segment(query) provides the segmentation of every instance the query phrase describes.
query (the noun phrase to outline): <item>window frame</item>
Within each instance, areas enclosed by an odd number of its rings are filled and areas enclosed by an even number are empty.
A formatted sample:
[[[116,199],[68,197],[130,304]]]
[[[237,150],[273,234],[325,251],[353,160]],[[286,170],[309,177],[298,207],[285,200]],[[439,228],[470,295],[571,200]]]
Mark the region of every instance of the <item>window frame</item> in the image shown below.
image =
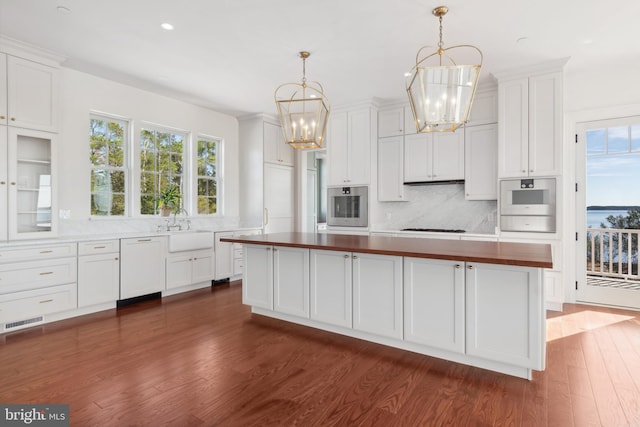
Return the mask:
[[[207,218],[223,216],[223,187],[224,175],[223,170],[224,142],[224,138],[198,133],[192,144],[192,153],[190,167],[191,176],[190,181],[192,189],[191,195],[192,199],[190,206],[191,210],[193,216],[199,216]],[[214,142],[216,145],[216,160],[215,167],[216,173],[214,179],[216,183],[216,213],[204,213],[202,214],[198,212],[198,182],[200,178],[211,178],[204,175],[199,175],[198,166],[198,144],[202,141]]]
[[[91,152],[91,121],[98,120],[117,123],[123,126],[123,148],[122,146],[123,159],[121,167],[114,167],[107,164],[98,166],[93,164],[90,157],[88,162],[90,171],[89,192],[89,213],[91,218],[101,219],[112,218],[117,219],[131,217],[131,170],[132,172],[131,161],[132,157],[130,152],[132,144],[132,121],[130,118],[98,111],[89,111],[89,155]],[[91,179],[94,171],[101,170],[123,172],[124,178],[124,187],[123,191],[124,207],[122,215],[113,215],[110,213],[107,215],[96,215],[92,213],[92,197],[94,193],[91,187]]]

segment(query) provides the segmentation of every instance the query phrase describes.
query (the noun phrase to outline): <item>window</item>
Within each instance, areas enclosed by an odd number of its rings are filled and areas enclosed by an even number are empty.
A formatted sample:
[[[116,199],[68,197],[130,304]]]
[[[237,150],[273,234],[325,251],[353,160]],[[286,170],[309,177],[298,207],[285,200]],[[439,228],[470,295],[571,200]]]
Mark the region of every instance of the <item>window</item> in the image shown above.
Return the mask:
[[[219,181],[219,161],[221,144],[220,140],[204,137],[199,137],[197,143],[197,174],[196,178],[197,190],[197,214],[206,215],[216,214],[219,208],[218,206],[220,182]]]
[[[148,126],[140,130],[140,213],[144,215],[152,215],[158,212],[157,202],[159,194],[173,185],[177,186],[181,195],[184,194],[183,181],[184,168],[183,155],[187,134]]]
[[[128,122],[112,118],[96,115],[91,115],[89,129],[91,173],[91,216],[123,216],[127,213],[126,196],[127,180],[126,155],[128,143]]]

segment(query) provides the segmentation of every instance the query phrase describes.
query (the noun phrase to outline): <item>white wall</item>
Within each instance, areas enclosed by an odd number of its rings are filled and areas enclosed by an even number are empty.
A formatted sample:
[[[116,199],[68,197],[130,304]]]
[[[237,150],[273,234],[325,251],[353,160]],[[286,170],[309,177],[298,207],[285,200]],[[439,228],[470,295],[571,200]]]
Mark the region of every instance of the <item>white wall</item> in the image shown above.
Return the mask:
[[[88,158],[88,137],[89,115],[92,111],[113,114],[129,119],[133,125],[133,146],[137,145],[141,122],[149,122],[190,132],[194,138],[199,134],[223,138],[224,154],[224,194],[223,217],[212,219],[199,219],[199,225],[237,224],[239,213],[238,121],[233,117],[163,96],[66,68],[61,68],[60,104],[61,120],[58,155],[59,163],[59,209],[71,211],[70,219],[60,220],[60,234],[99,233],[108,230],[125,229],[131,231],[138,229],[146,230],[154,227],[158,220],[137,218],[134,211],[133,219],[90,219],[90,164]]]

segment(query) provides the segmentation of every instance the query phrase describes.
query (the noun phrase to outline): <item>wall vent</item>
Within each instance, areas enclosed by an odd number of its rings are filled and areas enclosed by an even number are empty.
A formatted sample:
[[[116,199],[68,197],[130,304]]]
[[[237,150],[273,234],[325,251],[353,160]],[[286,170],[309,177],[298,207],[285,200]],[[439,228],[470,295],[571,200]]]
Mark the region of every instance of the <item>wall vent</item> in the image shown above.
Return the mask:
[[[19,321],[7,323],[4,326],[4,331],[5,331],[18,328],[23,326],[41,322],[45,321],[43,316],[33,318]]]

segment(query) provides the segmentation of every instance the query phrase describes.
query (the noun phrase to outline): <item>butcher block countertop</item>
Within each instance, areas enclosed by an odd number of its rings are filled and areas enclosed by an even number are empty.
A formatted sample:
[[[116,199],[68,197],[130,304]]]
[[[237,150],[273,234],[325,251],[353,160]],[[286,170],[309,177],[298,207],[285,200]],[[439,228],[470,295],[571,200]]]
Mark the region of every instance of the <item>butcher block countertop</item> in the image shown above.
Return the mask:
[[[230,237],[220,239],[226,242],[293,247],[326,250],[355,252],[399,256],[437,259],[543,268],[553,268],[551,248],[549,244],[498,242],[468,241],[422,238],[349,235],[340,234],[288,232],[249,236]]]

